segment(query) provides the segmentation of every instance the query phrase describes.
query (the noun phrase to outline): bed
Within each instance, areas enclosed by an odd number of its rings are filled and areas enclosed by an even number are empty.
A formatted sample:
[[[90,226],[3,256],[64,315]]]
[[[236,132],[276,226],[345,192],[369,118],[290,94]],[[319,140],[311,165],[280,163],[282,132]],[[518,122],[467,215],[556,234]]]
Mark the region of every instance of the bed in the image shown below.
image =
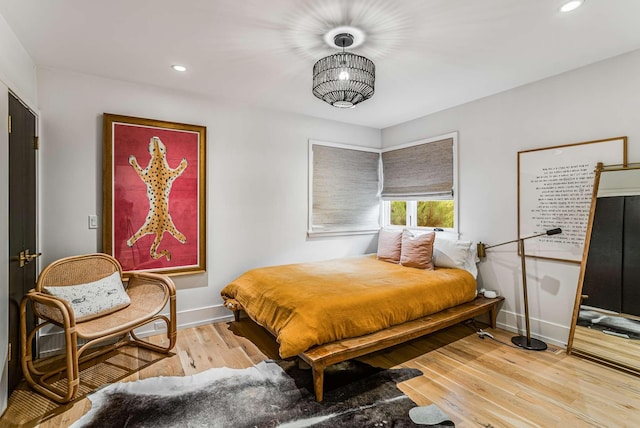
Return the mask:
[[[497,305],[502,299],[477,298],[476,281],[473,273],[461,268],[437,267],[432,270],[418,269],[382,260],[376,254],[317,262],[265,267],[248,271],[226,286],[221,293],[227,308],[231,309],[238,320],[240,311],[244,311],[251,319],[274,335],[279,345],[279,352],[282,359],[297,356],[312,366],[316,399],[321,402],[324,367],[391,346],[489,312],[491,323],[495,327]]]

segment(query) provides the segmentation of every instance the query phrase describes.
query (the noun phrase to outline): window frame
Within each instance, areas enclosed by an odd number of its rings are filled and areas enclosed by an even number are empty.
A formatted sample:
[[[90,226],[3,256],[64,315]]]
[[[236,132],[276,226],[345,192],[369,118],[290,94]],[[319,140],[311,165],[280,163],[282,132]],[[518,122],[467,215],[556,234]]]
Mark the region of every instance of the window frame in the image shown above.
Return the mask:
[[[308,139],[308,206],[307,235],[309,238],[322,237],[345,236],[354,235],[377,234],[382,226],[382,204],[379,204],[378,211],[378,225],[374,228],[367,228],[335,231],[321,231],[313,229],[313,187],[314,167],[313,146],[316,145],[342,149],[374,153],[378,154],[380,163],[381,150],[376,148],[323,141],[320,140]],[[381,185],[379,180],[379,186]]]
[[[381,153],[435,142],[450,138],[452,139],[453,173],[453,178],[452,199],[454,203],[454,228],[442,228],[445,233],[459,235],[459,220],[458,173],[458,132],[452,132],[444,134],[382,149]],[[382,225],[386,228],[394,228],[401,229],[406,228],[420,230],[433,230],[433,227],[421,227],[417,226],[417,201],[449,200],[448,198],[436,197],[433,198],[417,197],[415,198],[392,199],[399,201],[405,201],[407,204],[407,224],[403,226],[401,225],[391,225],[390,218],[391,200],[382,200]]]

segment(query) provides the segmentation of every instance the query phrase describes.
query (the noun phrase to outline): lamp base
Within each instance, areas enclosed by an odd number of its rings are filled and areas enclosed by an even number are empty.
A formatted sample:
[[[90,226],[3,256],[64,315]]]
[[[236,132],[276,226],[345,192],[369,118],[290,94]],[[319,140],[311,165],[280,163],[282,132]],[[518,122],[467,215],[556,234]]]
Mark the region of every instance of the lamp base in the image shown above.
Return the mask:
[[[525,336],[519,335],[521,336],[515,336],[511,338],[512,343],[516,345],[521,348],[529,350],[542,351],[547,349],[547,344],[540,340],[533,338],[529,338],[529,339]]]

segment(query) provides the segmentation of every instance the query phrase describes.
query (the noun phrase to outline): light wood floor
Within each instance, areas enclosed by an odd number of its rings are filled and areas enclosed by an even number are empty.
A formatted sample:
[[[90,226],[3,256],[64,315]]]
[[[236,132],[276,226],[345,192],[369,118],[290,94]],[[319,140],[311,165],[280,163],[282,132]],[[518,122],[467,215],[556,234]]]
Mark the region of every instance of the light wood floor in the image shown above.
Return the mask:
[[[567,356],[563,350],[555,349],[539,352],[515,349],[487,338],[481,340],[468,325],[458,325],[438,333],[361,358],[370,364],[388,368],[397,366],[417,368],[425,374],[399,384],[400,388],[419,405],[435,404],[448,414],[458,427],[640,427],[640,378],[617,371],[574,356]],[[99,364],[83,371],[81,397],[66,406],[59,406],[35,393],[23,384],[10,396],[9,407],[0,420],[0,426],[17,426],[64,427],[70,425],[89,409],[91,404],[84,396],[102,384],[118,381],[127,381],[163,375],[190,375],[210,368],[223,366],[241,368],[252,365],[266,358],[277,358],[277,346],[271,336],[248,319],[239,322],[208,325],[179,331],[175,353],[168,357],[134,348],[121,349]],[[484,329],[503,342],[510,343],[511,333],[500,330]],[[153,337],[154,342],[162,342],[162,337]]]
[[[629,339],[606,334],[599,330],[589,328],[582,326],[576,326],[574,335],[573,348],[576,351],[581,351],[596,358],[602,359],[627,368],[633,371],[640,372],[640,340],[634,339]]]

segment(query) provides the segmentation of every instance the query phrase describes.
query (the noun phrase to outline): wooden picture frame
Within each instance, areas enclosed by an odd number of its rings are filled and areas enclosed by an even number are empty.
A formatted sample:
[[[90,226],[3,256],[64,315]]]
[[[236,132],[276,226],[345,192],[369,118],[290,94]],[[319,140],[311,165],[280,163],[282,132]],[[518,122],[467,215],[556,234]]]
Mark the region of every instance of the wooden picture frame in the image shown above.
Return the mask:
[[[206,127],[104,113],[103,118],[103,185],[104,189],[103,210],[103,242],[104,252],[113,256],[121,263],[124,272],[128,274],[140,271],[149,271],[175,275],[204,272],[206,267]]]
[[[607,164],[627,164],[627,136],[612,138],[522,151],[518,151],[518,237],[521,238],[542,233],[549,229],[562,228],[562,234],[550,236],[543,236],[533,240],[527,241],[526,256],[544,259],[559,260],[580,264],[582,258],[592,196],[596,165],[600,162]]]

